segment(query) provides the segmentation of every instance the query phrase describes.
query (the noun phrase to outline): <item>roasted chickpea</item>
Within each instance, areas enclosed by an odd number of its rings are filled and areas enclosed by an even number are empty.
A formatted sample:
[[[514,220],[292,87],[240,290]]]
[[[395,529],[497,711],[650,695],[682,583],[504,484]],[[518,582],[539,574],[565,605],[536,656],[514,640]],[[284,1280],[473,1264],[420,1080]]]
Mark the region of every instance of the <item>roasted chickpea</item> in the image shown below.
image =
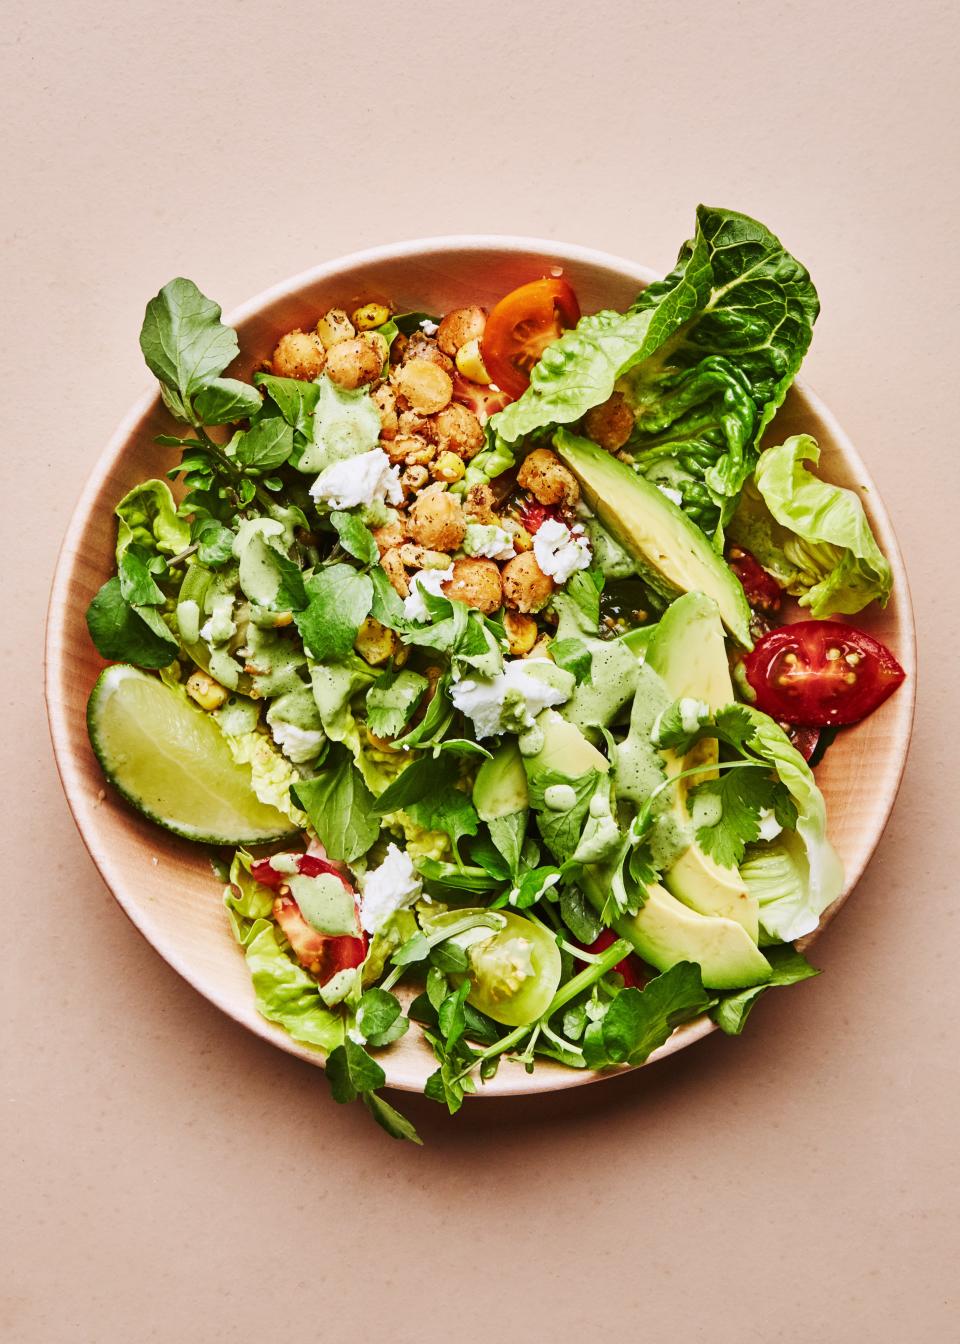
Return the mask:
[[[477,306],[469,306],[453,310],[442,319],[437,334],[437,343],[441,351],[451,357],[455,356],[459,349],[472,340],[480,338],[483,334],[486,322],[486,316],[483,309]]]
[[[388,579],[395,590],[401,598],[406,598],[409,594],[409,582],[406,570],[399,555],[399,551],[395,549],[390,549],[381,556],[381,566],[387,575]]]
[[[381,349],[368,337],[362,336],[339,342],[330,348],[327,354],[326,370],[330,379],[339,386],[348,389],[355,389],[380,377],[383,365]]]
[[[311,381],[321,373],[326,361],[326,354],[322,343],[316,335],[297,329],[288,333],[281,338],[273,353],[271,363],[273,373],[278,376],[292,378],[304,381]]]
[[[430,549],[451,552],[460,547],[465,535],[466,523],[460,499],[437,486],[433,486],[418,496],[409,513],[409,530],[414,541]]]
[[[486,559],[467,558],[454,560],[452,578],[442,586],[447,597],[461,601],[485,614],[490,614],[499,608],[503,600],[502,583],[499,569],[493,561]]]
[[[556,454],[548,449],[536,449],[526,457],[519,470],[517,478],[518,484],[532,493],[539,503],[546,505],[565,505],[572,508],[578,501],[580,496],[579,485],[572,473],[562,464]]]
[[[522,613],[538,612],[545,606],[554,589],[553,580],[540,569],[533,552],[528,552],[517,555],[506,563],[502,572],[505,605]]]
[[[485,439],[484,431],[476,415],[466,407],[456,402],[452,402],[435,416],[435,430],[437,441],[442,451],[450,451],[467,461],[473,458],[482,447]]]
[[[472,521],[487,525],[499,523],[499,519],[494,510],[494,495],[490,486],[486,484],[476,484],[467,491],[465,502],[466,512]]]
[[[426,466],[433,461],[437,453],[436,445],[416,436],[410,436],[406,441],[410,446],[404,458],[404,462],[409,466],[418,465]]]
[[[452,360],[440,350],[435,339],[427,336],[423,331],[417,331],[411,334],[403,351],[403,363],[409,362],[415,359],[422,359],[435,364],[446,372],[452,375],[454,366]]]
[[[395,374],[395,386],[398,393],[403,396],[414,410],[426,415],[443,410],[451,401],[453,385],[449,374],[437,365],[427,360],[420,358],[406,361]]]
[[[622,448],[629,438],[634,428],[634,416],[622,393],[615,392],[606,402],[589,410],[584,417],[584,429],[587,435],[605,450],[612,453]]]
[[[399,428],[398,416],[396,406],[396,396],[393,389],[388,383],[384,382],[371,394],[380,416],[381,426],[380,438],[387,441],[395,439]]]
[[[381,556],[387,551],[401,546],[407,539],[407,532],[404,518],[399,514],[397,517],[381,527],[374,529],[372,534],[377,544]]]
[[[351,339],[356,335],[356,331],[346,312],[340,309],[331,309],[316,323],[316,333],[327,349],[338,343]]]
[[[436,416],[428,417],[411,410],[404,410],[399,413],[398,419],[399,433],[409,435],[415,435],[432,442],[437,442],[436,427]]]
[[[533,647],[537,638],[537,623],[531,616],[522,614],[517,611],[509,610],[504,613],[504,627],[508,641],[508,651],[513,657],[525,656]]]

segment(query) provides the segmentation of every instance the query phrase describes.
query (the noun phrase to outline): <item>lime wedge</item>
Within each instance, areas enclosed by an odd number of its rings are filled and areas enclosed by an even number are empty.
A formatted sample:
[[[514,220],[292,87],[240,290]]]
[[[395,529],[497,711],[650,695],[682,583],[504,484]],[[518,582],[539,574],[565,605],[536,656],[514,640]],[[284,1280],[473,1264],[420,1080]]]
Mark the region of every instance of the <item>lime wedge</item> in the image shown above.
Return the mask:
[[[249,766],[236,763],[216,722],[181,692],[129,665],[115,664],[103,671],[88,700],[87,723],[90,741],[106,777],[126,800],[156,823],[190,840],[233,846],[263,844],[295,834],[296,826],[278,810],[261,802],[254,794]]]

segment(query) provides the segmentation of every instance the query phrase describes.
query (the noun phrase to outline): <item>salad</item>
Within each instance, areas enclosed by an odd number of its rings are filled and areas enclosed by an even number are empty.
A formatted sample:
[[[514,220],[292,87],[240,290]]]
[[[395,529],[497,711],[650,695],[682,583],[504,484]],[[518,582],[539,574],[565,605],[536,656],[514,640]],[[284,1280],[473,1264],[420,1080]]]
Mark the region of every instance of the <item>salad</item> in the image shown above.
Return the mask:
[[[223,375],[238,355],[237,335],[191,281],[176,278],[148,303],[139,343],[172,419],[158,443],[179,454],[167,477],[144,481],[117,503],[116,572],[90,602],[87,626],[107,665],[88,701],[89,736],[108,780],[149,818],[210,850],[260,1013],[322,1054],[335,1100],[361,1100],[391,1136],[419,1141],[412,1125],[383,1098],[382,1051],[413,1029],[437,1057],[425,1094],[454,1112],[509,1056],[531,1070],[544,1058],[578,1070],[640,1064],[683,1022],[706,1012],[728,1034],[740,1033],[759,994],[816,974],[795,946],[841,891],[843,877],[812,768],[837,734],[875,709],[905,676],[891,652],[843,618],[889,598],[892,576],[856,494],[822,479],[816,442],[806,434],[759,446],[807,351],[819,305],[809,274],[759,222],[703,206],[673,270],[622,311],[585,314],[564,275],[534,276],[487,311],[470,300],[448,313],[396,312],[381,294],[310,316],[312,325],[280,334],[249,382]]]

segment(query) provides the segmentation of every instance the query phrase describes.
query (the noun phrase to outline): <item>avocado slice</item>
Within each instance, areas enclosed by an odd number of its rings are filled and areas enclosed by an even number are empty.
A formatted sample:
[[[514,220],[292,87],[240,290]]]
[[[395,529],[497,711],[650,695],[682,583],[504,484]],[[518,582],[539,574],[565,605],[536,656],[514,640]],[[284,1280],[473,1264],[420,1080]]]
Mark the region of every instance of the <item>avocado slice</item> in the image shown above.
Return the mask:
[[[700,914],[690,909],[657,883],[647,889],[646,904],[634,915],[623,916],[613,921],[613,928],[620,936],[629,940],[643,960],[663,972],[682,960],[689,960],[700,965],[704,987],[715,989],[743,988],[765,983],[772,975],[772,968],[740,923],[720,916]],[[606,892],[601,869],[584,868],[581,880],[582,889],[598,910],[603,910]]]
[[[654,485],[618,459],[591,442],[559,428],[554,437],[554,449],[579,480],[587,502],[611,534],[634,557],[647,584],[669,598],[689,591],[699,591],[715,599],[726,629],[745,649],[753,647],[749,631],[750,611],[743,588],[702,531]]]
[[[546,709],[536,718],[536,724],[543,735],[543,743],[539,751],[522,759],[529,779],[542,770],[553,770],[575,779],[593,769],[606,774],[610,768],[610,763],[604,755],[588,741],[578,726],[564,718],[554,709]]]
[[[472,794],[473,803],[481,820],[487,823],[526,810],[528,806],[528,794],[527,777],[523,760],[515,739],[507,737],[501,746],[490,758],[483,761],[475,778]]]
[[[677,599],[664,614],[649,643],[645,662],[659,674],[674,699],[689,697],[706,703],[713,712],[734,701],[721,622],[716,602],[702,593],[689,593]],[[751,896],[737,869],[720,866],[694,839],[664,874],[664,884],[674,896],[701,914],[722,916],[740,923],[755,943],[759,936],[759,907],[756,898]],[[714,777],[718,751],[713,741],[701,743],[682,759],[669,749],[663,752],[667,777],[704,764],[703,779]],[[686,804],[687,790],[697,779],[691,776],[670,790],[672,812],[681,831],[690,831],[690,820]]]

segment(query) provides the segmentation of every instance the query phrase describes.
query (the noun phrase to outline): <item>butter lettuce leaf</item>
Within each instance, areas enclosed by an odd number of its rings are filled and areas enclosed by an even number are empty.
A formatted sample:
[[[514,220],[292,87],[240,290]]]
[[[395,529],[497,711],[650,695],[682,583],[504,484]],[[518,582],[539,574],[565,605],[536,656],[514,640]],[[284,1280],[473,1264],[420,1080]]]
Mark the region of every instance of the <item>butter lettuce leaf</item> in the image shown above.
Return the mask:
[[[344,1023],[341,1015],[331,1011],[323,1004],[316,981],[294,962],[279,945],[275,927],[268,919],[258,919],[251,926],[243,949],[252,979],[257,1009],[266,1018],[284,1027],[295,1040],[330,1053],[344,1041]]]
[[[747,548],[814,617],[856,613],[874,600],[885,606],[892,588],[892,572],[873,535],[860,499],[853,491],[825,482],[808,470],[806,464],[818,465],[820,451],[814,438],[800,434],[764,451],[757,462],[753,489],[747,491],[729,529],[729,536]]]
[[[267,735],[256,730],[234,735],[224,730],[224,735],[232,756],[237,763],[250,765],[253,790],[261,802],[274,807],[302,829],[306,824],[306,815],[291,802],[290,786],[300,782],[299,772],[276,747]]]
[[[190,545],[191,533],[188,523],[178,516],[176,504],[169,486],[162,480],[150,479],[137,486],[121,499],[114,511],[118,521],[116,556],[118,563],[130,546],[134,545],[155,555],[172,556],[179,554]]]

